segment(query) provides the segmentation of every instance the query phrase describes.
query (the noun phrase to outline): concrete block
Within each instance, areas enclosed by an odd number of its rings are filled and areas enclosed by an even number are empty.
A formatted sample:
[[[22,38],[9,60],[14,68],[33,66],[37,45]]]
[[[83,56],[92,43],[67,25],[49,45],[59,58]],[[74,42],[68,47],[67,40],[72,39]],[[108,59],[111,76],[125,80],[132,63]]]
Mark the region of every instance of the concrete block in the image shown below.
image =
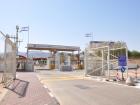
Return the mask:
[[[130,86],[134,86],[135,84],[134,79],[132,77],[128,77],[126,81],[126,84]]]

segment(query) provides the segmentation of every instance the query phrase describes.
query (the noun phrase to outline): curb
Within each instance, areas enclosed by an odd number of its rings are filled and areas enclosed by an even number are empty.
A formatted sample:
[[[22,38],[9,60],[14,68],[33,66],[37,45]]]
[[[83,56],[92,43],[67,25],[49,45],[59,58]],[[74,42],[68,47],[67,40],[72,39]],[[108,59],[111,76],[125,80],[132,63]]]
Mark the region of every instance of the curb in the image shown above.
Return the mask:
[[[48,88],[46,85],[43,85],[44,88],[47,89],[48,93],[55,103],[56,105],[60,105],[59,101],[57,99]]]
[[[103,82],[111,84],[119,85],[127,87],[132,88],[140,89],[140,84],[139,84],[135,86],[129,86],[125,84],[117,83],[119,82],[114,83],[116,82],[113,82],[113,80],[106,81],[105,78],[97,77],[84,77],[84,79],[90,80],[94,80],[99,82]]]
[[[47,91],[50,96],[53,100],[55,102],[55,105],[60,105],[59,101],[56,98],[49,89],[48,87],[41,82],[41,79],[39,75],[36,75],[41,84],[43,85],[43,86]],[[48,104],[48,105],[52,105],[52,104]],[[47,104],[46,104],[47,105]]]

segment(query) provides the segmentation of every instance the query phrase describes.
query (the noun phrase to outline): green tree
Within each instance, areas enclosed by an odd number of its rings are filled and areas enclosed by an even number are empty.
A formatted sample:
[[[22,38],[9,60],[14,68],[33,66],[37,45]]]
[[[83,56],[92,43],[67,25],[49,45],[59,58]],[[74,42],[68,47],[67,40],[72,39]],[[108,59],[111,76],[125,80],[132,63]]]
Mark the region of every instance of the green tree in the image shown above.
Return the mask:
[[[128,57],[131,58],[140,58],[140,52],[135,50],[131,51],[128,51]]]

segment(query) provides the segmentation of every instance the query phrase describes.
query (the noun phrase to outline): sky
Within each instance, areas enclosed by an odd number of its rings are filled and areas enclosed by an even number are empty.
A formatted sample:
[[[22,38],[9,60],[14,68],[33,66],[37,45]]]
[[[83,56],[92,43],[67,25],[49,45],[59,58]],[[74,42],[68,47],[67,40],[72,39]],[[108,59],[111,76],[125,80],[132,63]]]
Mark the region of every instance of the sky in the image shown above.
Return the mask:
[[[91,39],[84,36],[88,33],[93,33],[93,40],[104,41],[123,41],[127,43],[129,50],[136,50],[140,51],[140,0],[0,0],[0,29],[3,33],[8,34],[14,36],[16,33],[16,24],[21,28],[22,27],[29,26],[29,42],[36,44],[48,44],[59,45],[76,46],[80,46],[82,50]],[[19,39],[24,42],[20,42],[19,51],[26,52],[26,49],[28,37],[28,32],[24,31],[19,33]]]

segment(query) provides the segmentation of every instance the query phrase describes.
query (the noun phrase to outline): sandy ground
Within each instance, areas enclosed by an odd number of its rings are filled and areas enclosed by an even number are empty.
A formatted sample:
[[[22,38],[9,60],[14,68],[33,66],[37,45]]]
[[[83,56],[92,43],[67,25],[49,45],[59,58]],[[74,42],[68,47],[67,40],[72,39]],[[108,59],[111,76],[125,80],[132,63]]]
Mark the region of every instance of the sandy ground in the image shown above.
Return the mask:
[[[140,59],[130,59],[129,58],[128,63],[132,63],[140,65]]]

